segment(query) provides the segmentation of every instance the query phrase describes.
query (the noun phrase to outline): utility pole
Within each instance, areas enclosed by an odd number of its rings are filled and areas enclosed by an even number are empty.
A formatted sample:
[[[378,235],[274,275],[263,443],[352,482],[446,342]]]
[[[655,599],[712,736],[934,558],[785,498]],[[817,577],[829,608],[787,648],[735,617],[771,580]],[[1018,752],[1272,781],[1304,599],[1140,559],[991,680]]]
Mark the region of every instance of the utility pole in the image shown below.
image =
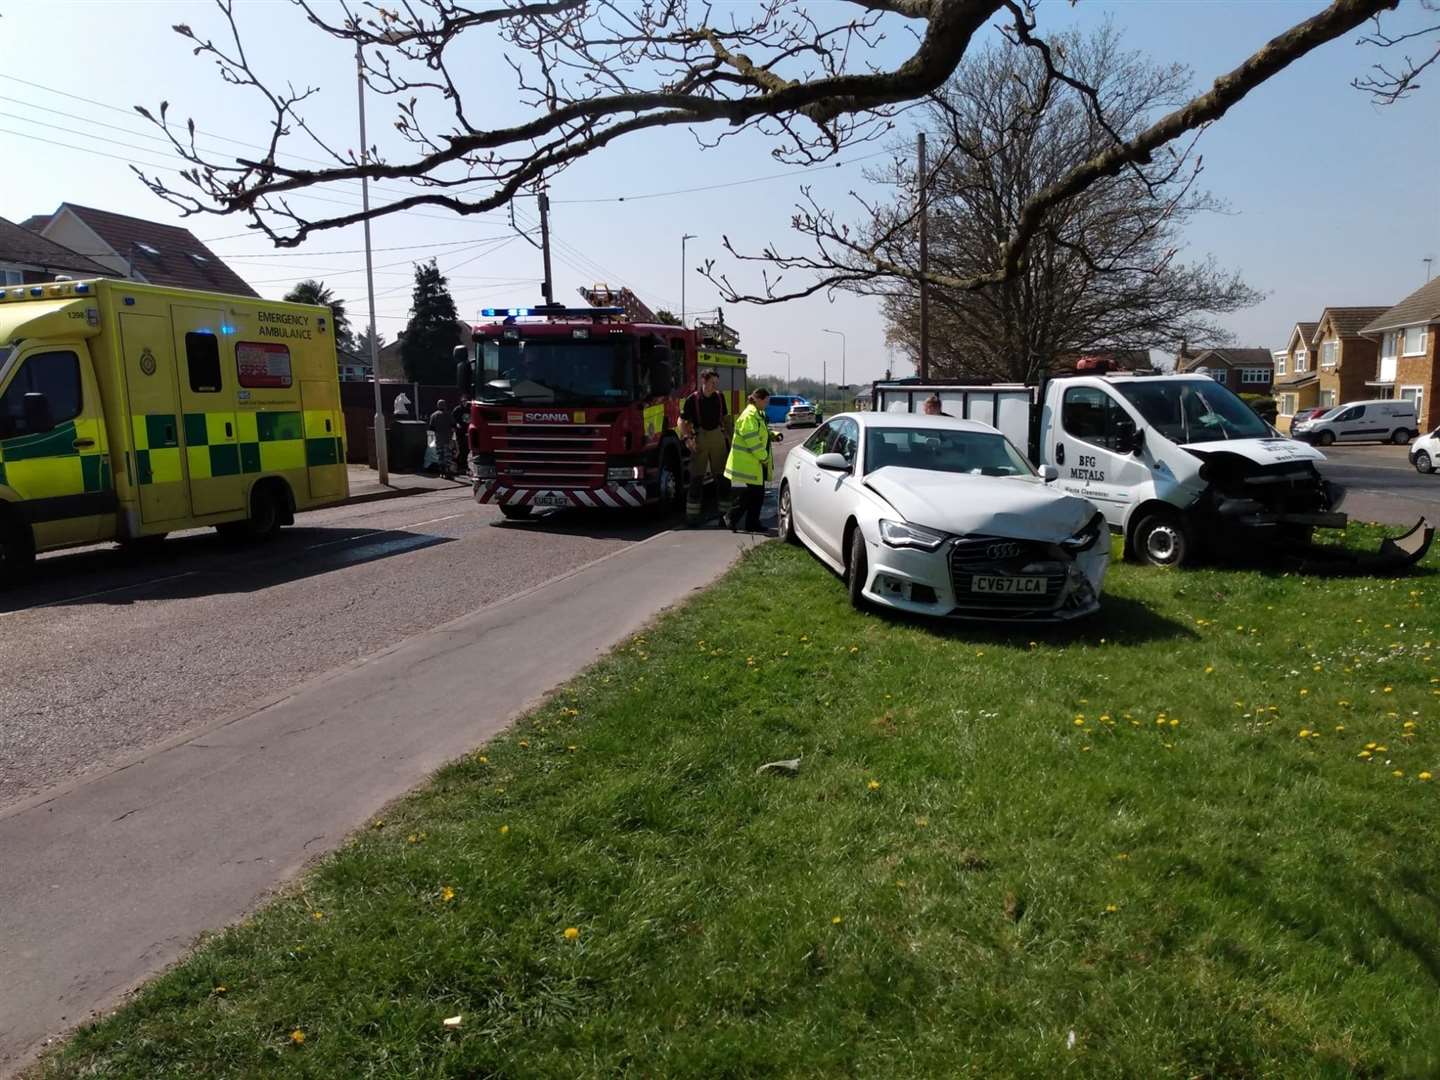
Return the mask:
[[[549,238],[548,213],[549,207],[548,194],[542,189],[538,194],[537,200],[540,218],[542,255],[543,259],[543,272],[542,295],[547,306],[553,303],[551,260]]]
[[[681,290],[680,295],[681,303],[680,322],[682,327],[686,325],[686,242],[690,239],[699,238],[694,234],[682,234],[681,242],[682,246],[681,273]]]
[[[929,322],[927,277],[928,271],[928,185],[925,132],[920,132],[917,137],[918,166],[917,173],[919,208],[919,267],[920,271],[919,290],[919,356],[918,375],[922,384],[929,380]]]
[[[791,382],[791,354],[783,350],[772,350],[773,354],[786,356],[787,363],[786,394],[789,395],[793,392]]]
[[[369,216],[368,177],[362,174],[362,209],[365,215],[363,225],[370,335],[370,347],[374,393],[374,428],[376,460],[379,481],[382,486],[388,485],[388,452],[379,369],[379,352],[376,320],[370,221]],[[360,43],[357,39],[356,50],[358,110],[362,168],[368,164],[368,148],[365,120],[365,88],[363,54]]]

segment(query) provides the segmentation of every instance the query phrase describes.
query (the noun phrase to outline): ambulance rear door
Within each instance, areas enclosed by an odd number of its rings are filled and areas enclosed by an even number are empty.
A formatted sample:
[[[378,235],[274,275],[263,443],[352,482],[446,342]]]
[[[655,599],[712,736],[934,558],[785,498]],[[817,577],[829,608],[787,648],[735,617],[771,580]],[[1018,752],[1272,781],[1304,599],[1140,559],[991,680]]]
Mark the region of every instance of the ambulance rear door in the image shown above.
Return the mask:
[[[125,391],[134,449],[126,454],[126,469],[140,493],[141,521],[146,527],[169,524],[178,529],[190,515],[190,501],[181,445],[181,415],[171,324],[164,316],[125,311],[120,316]]]
[[[193,512],[197,517],[245,509],[245,486],[242,474],[235,402],[237,386],[232,343],[222,308],[193,307],[176,305],[171,308],[175,353],[182,361],[177,365],[178,389],[183,416],[182,431]]]

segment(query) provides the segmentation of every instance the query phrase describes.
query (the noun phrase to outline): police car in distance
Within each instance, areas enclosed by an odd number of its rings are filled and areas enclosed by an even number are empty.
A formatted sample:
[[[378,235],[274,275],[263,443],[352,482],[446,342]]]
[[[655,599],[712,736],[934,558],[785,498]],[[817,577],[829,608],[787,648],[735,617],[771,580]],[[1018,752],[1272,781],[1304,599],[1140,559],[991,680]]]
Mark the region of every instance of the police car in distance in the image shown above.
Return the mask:
[[[814,406],[807,400],[803,398],[796,398],[787,411],[785,422],[787,427],[806,426],[816,426],[818,422]]]
[[[779,531],[785,541],[802,544],[844,578],[855,607],[878,605],[919,614],[1003,621],[1065,621],[1096,612],[1111,547],[1105,519],[1093,503],[1052,486],[1058,470],[1048,466],[1037,471],[998,429],[983,423],[940,416],[863,412],[834,416],[788,455],[779,488]]]

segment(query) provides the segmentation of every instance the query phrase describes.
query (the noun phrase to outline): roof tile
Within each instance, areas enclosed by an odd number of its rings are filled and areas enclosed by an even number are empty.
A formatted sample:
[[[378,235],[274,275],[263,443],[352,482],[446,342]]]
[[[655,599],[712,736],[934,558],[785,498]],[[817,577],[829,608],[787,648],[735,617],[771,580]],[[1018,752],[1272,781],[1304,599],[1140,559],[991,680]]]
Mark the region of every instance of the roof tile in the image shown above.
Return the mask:
[[[1362,333],[1369,334],[1408,325],[1440,322],[1440,277],[1437,277],[1408,296],[1395,306],[1385,310],[1363,327]]]

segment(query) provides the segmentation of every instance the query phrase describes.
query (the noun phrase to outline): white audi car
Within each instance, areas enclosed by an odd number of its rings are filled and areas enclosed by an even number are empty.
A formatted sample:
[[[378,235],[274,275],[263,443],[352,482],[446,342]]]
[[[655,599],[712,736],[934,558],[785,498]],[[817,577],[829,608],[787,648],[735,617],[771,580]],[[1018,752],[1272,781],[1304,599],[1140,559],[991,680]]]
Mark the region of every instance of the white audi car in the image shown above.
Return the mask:
[[[779,528],[784,540],[802,543],[845,579],[856,607],[874,604],[920,614],[1005,621],[1065,621],[1097,611],[1111,546],[1104,517],[1091,502],[1051,487],[1053,466],[1038,472],[998,430],[980,422],[914,414],[864,412],[843,414],[828,421],[788,455],[779,490]]]

